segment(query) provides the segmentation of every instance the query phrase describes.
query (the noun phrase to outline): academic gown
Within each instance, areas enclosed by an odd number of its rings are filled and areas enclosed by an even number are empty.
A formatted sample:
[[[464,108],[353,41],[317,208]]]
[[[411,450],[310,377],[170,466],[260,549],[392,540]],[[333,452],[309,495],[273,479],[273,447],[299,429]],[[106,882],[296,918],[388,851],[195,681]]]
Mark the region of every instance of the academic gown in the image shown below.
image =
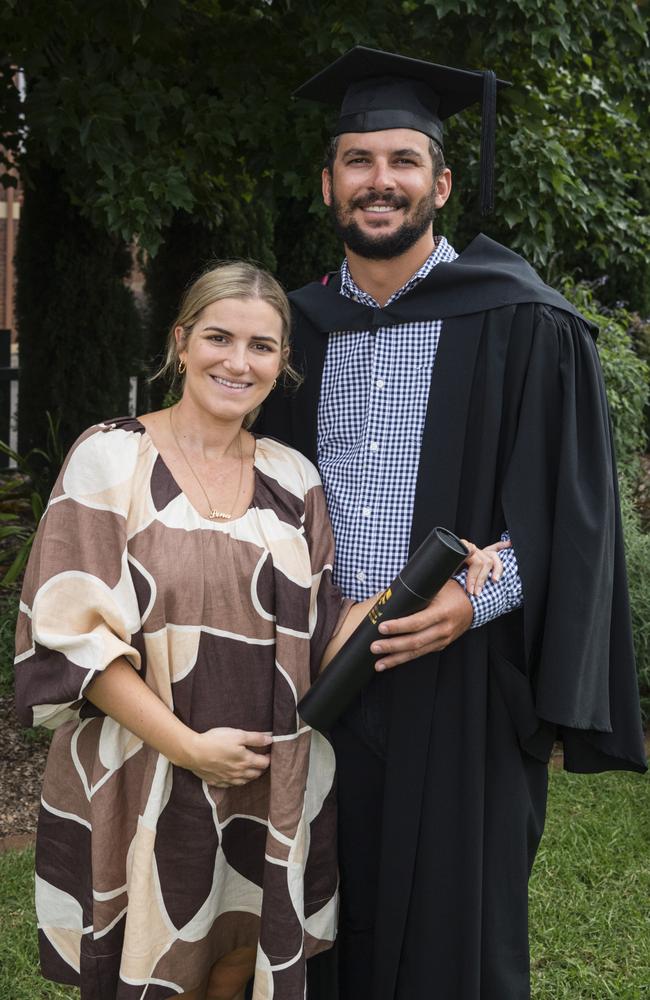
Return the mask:
[[[412,525],[411,552],[437,524],[484,547],[509,528],[525,594],[523,608],[466,633],[441,653],[424,656],[390,672],[391,704],[374,961],[366,1000],[527,1000],[530,994],[527,924],[527,881],[544,824],[548,759],[555,739],[563,740],[565,768],[572,771],[646,770],[610,423],[593,330],[566,299],[545,284],[521,257],[480,234],[454,262],[440,264],[412,290],[383,310],[364,306],[339,295],[339,280],[310,284],[292,294],[294,362],[306,377],[297,393],[275,390],[261,418],[261,428],[317,460],[317,407],[329,332],[430,319],[443,319],[424,427]],[[310,985],[309,1000],[335,1000],[326,972],[322,988]]]

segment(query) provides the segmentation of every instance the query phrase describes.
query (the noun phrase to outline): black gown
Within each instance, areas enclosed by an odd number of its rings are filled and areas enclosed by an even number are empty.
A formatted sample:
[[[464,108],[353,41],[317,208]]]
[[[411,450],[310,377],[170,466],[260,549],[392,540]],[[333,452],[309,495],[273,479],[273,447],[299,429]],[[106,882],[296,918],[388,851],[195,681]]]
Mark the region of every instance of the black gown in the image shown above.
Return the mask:
[[[545,285],[521,257],[481,235],[453,263],[441,263],[411,291],[383,310],[362,306],[340,295],[338,280],[307,285],[290,296],[294,312],[294,362],[305,374],[305,382],[295,395],[276,390],[265,406],[261,428],[316,459],[317,410],[328,332],[432,319],[444,320],[433,373],[421,449],[411,535],[412,552],[436,523],[485,546],[508,526],[516,553],[524,591],[524,607],[464,635],[441,654],[424,656],[391,672],[391,715],[386,775],[374,963],[366,1000],[527,1000],[530,994],[527,925],[527,880],[544,826],[548,758],[555,738],[563,740],[565,768],[579,772],[645,769],[611,429],[593,329],[562,296]],[[310,988],[310,1000],[335,1000],[335,991],[322,967],[323,986]]]

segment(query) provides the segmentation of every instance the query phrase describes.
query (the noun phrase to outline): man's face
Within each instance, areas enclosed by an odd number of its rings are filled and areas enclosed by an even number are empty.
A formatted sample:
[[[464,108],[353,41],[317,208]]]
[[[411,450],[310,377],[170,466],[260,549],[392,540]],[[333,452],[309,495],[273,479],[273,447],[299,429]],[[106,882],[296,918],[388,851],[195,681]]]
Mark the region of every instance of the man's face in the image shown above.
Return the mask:
[[[323,172],[323,197],[331,212],[335,227],[346,246],[360,256],[371,259],[391,259],[404,253],[430,230],[435,213],[446,201],[450,190],[450,174],[446,168],[440,178],[434,180],[429,140],[424,134],[410,129],[392,129],[370,133],[346,133],[340,137],[332,175],[326,168]]]

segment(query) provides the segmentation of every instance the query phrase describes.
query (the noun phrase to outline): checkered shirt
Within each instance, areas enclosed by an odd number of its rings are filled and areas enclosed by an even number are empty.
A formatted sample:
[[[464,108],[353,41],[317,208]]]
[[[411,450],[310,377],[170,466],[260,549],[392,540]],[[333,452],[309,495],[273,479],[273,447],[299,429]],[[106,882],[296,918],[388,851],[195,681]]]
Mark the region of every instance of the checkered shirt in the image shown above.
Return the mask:
[[[335,579],[344,594],[359,602],[384,589],[407,561],[421,444],[432,372],[443,321],[434,319],[369,331],[334,332],[329,335],[318,414],[318,461],[336,541]],[[505,570],[498,584],[488,579],[479,597],[469,596],[474,609],[473,628],[521,605],[523,596],[514,549],[507,549],[499,553]],[[457,254],[443,237],[422,267],[388,300],[393,302],[412,288],[440,262],[456,260]],[[378,303],[354,283],[345,259],[341,267],[341,295],[376,308]],[[466,570],[455,577],[464,586]]]

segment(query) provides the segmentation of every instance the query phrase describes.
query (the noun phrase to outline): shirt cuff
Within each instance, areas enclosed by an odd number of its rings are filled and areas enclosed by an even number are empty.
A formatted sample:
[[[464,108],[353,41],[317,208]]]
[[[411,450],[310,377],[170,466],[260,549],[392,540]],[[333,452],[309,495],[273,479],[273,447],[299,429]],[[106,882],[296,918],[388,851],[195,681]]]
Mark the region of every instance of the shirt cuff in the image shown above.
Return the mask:
[[[489,578],[484,584],[481,593],[477,595],[466,594],[473,608],[473,618],[470,629],[477,628],[502,615],[523,606],[523,590],[514,548],[502,549],[498,554],[504,568],[501,578],[496,582]],[[465,590],[468,568],[464,568],[453,577]],[[509,534],[505,532],[501,535],[502,540],[509,540]]]

